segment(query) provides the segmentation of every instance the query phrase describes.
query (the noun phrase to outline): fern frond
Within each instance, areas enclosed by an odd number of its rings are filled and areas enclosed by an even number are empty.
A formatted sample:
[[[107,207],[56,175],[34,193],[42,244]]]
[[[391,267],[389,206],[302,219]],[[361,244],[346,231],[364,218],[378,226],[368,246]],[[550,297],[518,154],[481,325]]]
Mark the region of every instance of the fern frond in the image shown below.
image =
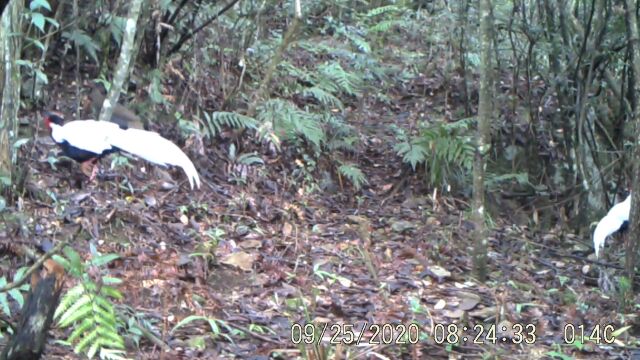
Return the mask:
[[[319,87],[315,86],[310,88],[306,88],[303,92],[304,96],[312,97],[319,101],[323,105],[327,107],[335,107],[341,109],[345,108],[344,107],[341,101],[335,96],[331,93]]]
[[[342,91],[339,85],[332,79],[322,74],[320,74],[320,75],[315,81],[315,87],[316,87],[326,92],[337,95],[342,93]]]
[[[486,180],[486,184],[487,188],[497,187],[506,182],[515,181],[519,185],[524,185],[533,187],[534,186],[529,180],[527,173],[516,173],[502,174],[498,175],[493,173],[487,173]]]
[[[79,29],[76,29],[70,32],[66,31],[62,33],[63,38],[66,38],[74,42],[74,45],[83,49],[97,64],[98,62],[97,52],[100,51],[100,46],[94,42],[92,38],[83,31]]]
[[[278,69],[280,72],[281,76],[287,76],[296,78],[305,81],[310,82],[312,78],[311,73],[307,71],[303,68],[296,66],[288,61],[284,61],[278,65]]]
[[[60,314],[55,313],[54,318],[58,318],[57,314],[59,316],[58,322],[61,327],[65,327],[70,325],[77,320],[83,318],[87,313],[92,311],[92,309],[86,305],[91,304],[91,298],[86,294],[84,294],[84,286],[83,288],[83,294],[77,298],[73,298],[67,295],[63,297],[61,304],[66,302],[70,304],[68,308],[64,313]],[[76,286],[82,287],[82,283]]]
[[[418,137],[408,140],[405,132],[397,132],[396,136],[400,141],[394,148],[398,155],[403,156],[403,161],[410,164],[415,172],[416,165],[424,163],[430,185],[438,186],[447,184],[452,177],[462,174],[466,179],[472,170],[475,149],[470,136],[458,134],[469,131],[474,123],[474,119],[464,119],[451,123],[441,123],[422,129]]]
[[[291,102],[278,99],[274,99],[266,102],[259,107],[258,120],[262,122],[269,122],[273,124],[273,128],[276,134],[281,137],[284,135],[287,140],[293,140],[299,136],[319,147],[325,139],[325,135],[316,116],[315,115],[299,109]]]
[[[209,131],[211,137],[214,137],[221,133],[224,127],[238,129],[255,129],[257,124],[255,119],[247,116],[231,112],[216,112],[209,114],[205,112],[205,118]]]
[[[297,133],[304,138],[309,141],[317,147],[320,147],[321,143],[325,140],[325,134],[318,122],[315,118],[307,116],[301,116],[294,119],[290,119],[294,126]]]
[[[461,130],[465,131],[470,129],[474,126],[476,122],[476,118],[474,117],[469,117],[471,118],[466,118],[455,121],[442,124],[442,126],[445,130],[450,131],[457,130]]]
[[[417,165],[426,161],[428,154],[427,149],[423,146],[419,144],[413,144],[410,142],[401,142],[394,146],[394,149],[398,155],[402,156],[404,163],[409,163],[414,171],[415,171]]]
[[[360,139],[356,136],[342,136],[333,138],[327,141],[327,148],[330,150],[356,151],[356,145]]]
[[[106,296],[112,298],[119,300],[123,299],[122,293],[118,290],[117,289],[110,286],[103,286],[101,289],[101,293]],[[104,281],[105,285],[108,282]]]
[[[351,125],[345,122],[345,121],[342,117],[331,114],[324,114],[322,121],[325,125],[325,131],[327,134],[326,146],[328,150],[332,151],[336,150],[355,151],[356,147],[360,140],[359,132]]]
[[[250,153],[246,153],[239,155],[236,159],[236,163],[249,166],[252,165],[264,165],[264,160],[254,152]]]
[[[367,179],[365,175],[360,168],[353,164],[342,164],[338,169],[341,175],[347,178],[353,185],[356,190],[360,190],[363,185],[368,183]]]
[[[62,313],[66,313],[69,307],[71,307],[76,301],[84,292],[84,288],[80,285],[77,285],[72,288],[68,290],[65,295],[61,300],[54,314],[54,318],[56,319],[61,316]]]
[[[74,348],[75,353],[85,353],[87,357],[91,358],[104,349],[110,349],[121,350],[125,348],[124,341],[118,332],[119,324],[111,298],[122,298],[121,292],[107,284],[115,284],[121,281],[112,277],[104,277],[99,286],[86,274],[87,268],[104,267],[119,256],[112,254],[102,256],[98,254],[91,260],[82,263],[81,257],[72,248],[65,248],[64,252],[66,257],[62,263],[70,274],[74,274],[79,279],[79,283],[67,291],[62,298],[54,316],[60,327],[74,326],[73,330],[68,337],[67,341],[70,345],[75,343]]]
[[[388,32],[389,30],[395,26],[399,26],[401,23],[401,21],[395,20],[385,20],[378,23],[370,28],[370,32],[377,32],[381,33]]]
[[[98,335],[97,331],[95,329],[85,333],[83,338],[78,342],[74,348],[74,352],[77,354],[84,352],[86,350],[91,350],[88,348],[97,343],[98,343],[97,339]],[[87,351],[87,357],[91,358],[95,355],[95,351],[93,351],[93,354]]]
[[[354,31],[350,28],[340,27],[337,32],[338,33],[344,36],[361,52],[367,54],[371,52],[371,47],[367,41],[359,34]]]
[[[318,67],[319,72],[324,76],[334,81],[335,84],[339,87],[341,91],[350,95],[356,95],[359,90],[360,84],[360,80],[352,73],[345,71],[342,67],[338,62],[333,62],[329,63],[325,63]]]
[[[94,324],[93,323],[90,319],[86,318],[81,322],[80,321],[80,325],[76,325],[75,329],[72,332],[67,338],[68,343],[72,343],[81,336],[85,336],[84,335],[88,330],[92,328]]]
[[[349,39],[352,43],[359,51],[363,53],[367,53],[367,54],[371,52],[371,46],[363,37],[357,36],[350,36]]]
[[[366,17],[373,17],[388,13],[395,13],[405,11],[399,7],[395,5],[385,5],[387,6],[383,6],[372,9],[367,12]]]
[[[256,134],[257,138],[261,141],[263,141],[273,146],[276,151],[280,151],[281,140],[279,136],[275,133],[273,123],[270,121],[266,121],[261,123],[257,129]]]

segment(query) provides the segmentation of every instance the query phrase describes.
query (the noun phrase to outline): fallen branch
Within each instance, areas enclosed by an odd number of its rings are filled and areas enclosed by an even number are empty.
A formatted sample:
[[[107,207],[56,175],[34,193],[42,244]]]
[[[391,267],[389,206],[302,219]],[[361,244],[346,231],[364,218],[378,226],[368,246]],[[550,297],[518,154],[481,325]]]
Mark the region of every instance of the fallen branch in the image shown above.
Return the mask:
[[[52,249],[43,255],[24,273],[23,277],[0,288],[0,293],[3,293],[13,289],[19,287],[24,284],[29,277],[45,263],[45,261],[55,254],[61,251],[63,247],[67,245],[71,240],[75,240],[82,230],[82,226],[79,226],[74,235],[68,238],[61,241]]]

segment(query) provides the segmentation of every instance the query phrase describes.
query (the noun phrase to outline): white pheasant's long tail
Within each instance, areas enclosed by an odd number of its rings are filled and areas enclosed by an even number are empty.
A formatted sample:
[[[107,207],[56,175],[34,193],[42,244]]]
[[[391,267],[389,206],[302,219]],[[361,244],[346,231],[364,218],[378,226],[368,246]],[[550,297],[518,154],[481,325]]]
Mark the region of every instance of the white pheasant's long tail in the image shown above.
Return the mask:
[[[187,155],[185,154],[178,148],[181,152],[184,157],[180,164],[174,164],[181,167],[185,173],[189,181],[192,190],[194,187],[194,183],[196,188],[200,188],[201,184],[200,178],[198,173],[194,165]]]
[[[594,231],[593,240],[596,258],[598,258],[601,250],[605,244],[606,238],[617,231],[622,225],[624,221],[612,216],[604,216],[598,223]]]
[[[181,167],[187,176],[191,189],[200,187],[201,183],[198,173],[193,163],[189,158],[178,146],[154,132],[137,129],[131,129],[123,130],[121,129],[109,139],[112,145],[123,151],[133,154],[153,163],[165,166],[169,165]]]
[[[600,250],[603,248],[607,237],[619,230],[625,222],[629,221],[631,202],[631,194],[629,194],[625,200],[613,206],[608,212],[606,216],[599,221],[594,231],[593,240],[596,257],[599,257]]]

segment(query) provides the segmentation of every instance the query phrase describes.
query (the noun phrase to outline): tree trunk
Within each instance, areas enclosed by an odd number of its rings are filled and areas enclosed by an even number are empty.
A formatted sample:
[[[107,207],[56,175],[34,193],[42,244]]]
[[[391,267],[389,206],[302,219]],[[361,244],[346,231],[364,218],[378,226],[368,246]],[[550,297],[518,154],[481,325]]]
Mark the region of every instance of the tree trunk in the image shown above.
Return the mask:
[[[473,169],[473,195],[471,219],[476,225],[472,235],[475,243],[474,256],[474,266],[477,278],[481,281],[486,280],[487,266],[487,234],[485,222],[484,185],[484,175],[486,163],[485,156],[489,153],[490,141],[490,124],[492,113],[492,91],[491,62],[490,55],[492,43],[491,38],[491,5],[490,0],[480,0],[481,33],[480,38],[481,48],[480,71],[480,82],[478,116],[477,139]]]
[[[13,161],[13,144],[17,131],[17,116],[20,100],[20,70],[16,63],[21,51],[21,36],[12,36],[12,34],[21,34],[21,28],[22,10],[24,2],[20,1],[13,1],[5,8],[0,19],[0,57],[2,61],[0,67],[0,190],[0,194],[8,195],[11,188]]]
[[[632,189],[631,210],[629,219],[630,225],[630,233],[627,237],[625,247],[626,247],[625,268],[631,285],[632,284],[634,278],[640,232],[640,215],[638,207],[640,200],[640,147],[637,140],[640,139],[640,119],[637,108],[634,103],[633,108],[633,115],[635,126],[634,143],[632,159]],[[627,29],[627,36],[633,75],[635,79],[635,92],[640,91],[640,47],[637,27],[636,10],[635,3],[629,0],[625,0],[625,14]]]
[[[252,96],[247,115],[251,117],[255,116],[256,109],[259,102],[267,98],[267,89],[271,82],[271,80],[275,73],[277,65],[279,65],[285,52],[290,44],[295,40],[298,35],[298,31],[301,27],[302,18],[301,7],[301,0],[296,0],[294,3],[294,19],[285,34],[280,45],[273,56],[257,91]]]
[[[136,32],[138,19],[139,17],[143,0],[135,0],[130,3],[128,18],[126,22],[120,54],[114,77],[108,95],[105,99],[99,117],[99,121],[109,121],[112,115],[115,104],[117,104],[120,92],[129,72]]]
[[[0,355],[0,360],[35,360],[40,359],[45,348],[46,342],[55,311],[59,302],[62,288],[62,279],[63,273],[52,273],[43,279],[38,281],[34,287],[23,308],[20,320],[16,327],[16,332],[11,338],[9,342]]]

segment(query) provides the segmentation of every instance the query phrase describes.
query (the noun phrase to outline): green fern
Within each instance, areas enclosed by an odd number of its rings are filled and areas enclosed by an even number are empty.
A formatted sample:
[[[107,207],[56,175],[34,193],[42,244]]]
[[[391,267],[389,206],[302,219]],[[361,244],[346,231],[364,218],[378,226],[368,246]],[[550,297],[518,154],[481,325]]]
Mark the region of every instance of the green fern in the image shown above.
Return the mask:
[[[503,184],[506,182],[514,182],[522,186],[529,186],[533,188],[535,186],[529,181],[527,173],[517,173],[501,174],[487,173],[486,178],[486,185],[487,189],[503,188]]]
[[[112,254],[96,256],[89,261],[83,262],[77,252],[70,248],[65,248],[64,252],[66,257],[54,256],[55,260],[64,266],[68,273],[78,279],[79,283],[68,291],[63,297],[54,315],[60,327],[75,327],[67,339],[68,344],[75,344],[74,352],[78,354],[84,353],[91,359],[97,354],[106,353],[112,358],[125,348],[123,337],[118,332],[118,320],[111,299],[122,299],[121,293],[113,286],[121,283],[120,279],[104,276],[100,279],[100,283],[96,283],[88,273],[90,267],[101,268],[118,257]]]
[[[281,140],[279,136],[275,133],[272,121],[265,121],[260,124],[256,130],[257,138],[271,146],[277,151],[281,151]]]
[[[317,119],[313,115],[301,111],[294,114],[289,115],[294,115],[286,119],[288,123],[294,127],[297,134],[307,140],[313,144],[317,147],[320,147],[321,142],[325,140],[325,135],[321,128]],[[303,115],[305,116],[298,116]]]
[[[112,38],[116,42],[118,46],[121,46],[122,39],[124,30],[126,26],[127,18],[119,16],[114,16],[111,14],[106,15],[104,20],[108,23],[109,27],[108,28]]]
[[[223,128],[248,129],[256,129],[256,120],[250,117],[232,112],[215,112],[210,114],[205,113],[205,118],[209,131],[211,137],[215,137],[222,132]]]
[[[296,66],[288,61],[284,61],[278,65],[278,70],[282,71],[282,75],[284,75],[298,79],[304,82],[312,82],[312,74],[304,69]]]
[[[337,29],[336,33],[342,35],[351,42],[352,45],[356,48],[362,53],[367,53],[365,54],[371,53],[371,46],[368,41],[359,34],[351,29],[352,28],[347,28],[342,26]]]
[[[341,150],[353,152],[356,151],[356,146],[360,140],[358,129],[347,123],[345,121],[343,117],[331,114],[324,114],[322,121],[326,128],[325,132],[327,133],[326,148],[333,153],[336,150]]]
[[[347,71],[337,62],[324,63],[317,68],[320,74],[333,81],[338,88],[343,92],[350,95],[355,96],[359,93],[360,79],[352,73]]]
[[[368,183],[365,175],[360,168],[353,164],[341,164],[338,169],[341,175],[345,177],[352,183],[356,190],[360,190],[363,185]]]
[[[428,150],[423,146],[419,144],[406,141],[394,145],[394,149],[398,155],[402,156],[404,163],[409,163],[415,172],[417,165],[426,162],[429,155]]]
[[[241,154],[235,159],[238,164],[250,166],[253,165],[264,165],[264,160],[255,152],[250,152],[252,153],[247,153]]]
[[[370,24],[367,30],[370,33],[387,33],[392,27],[404,27],[412,23],[411,19],[406,19],[404,15],[411,13],[405,9],[407,8],[402,8],[395,5],[389,5],[376,8],[371,10],[365,15],[366,23]]]
[[[473,123],[473,119],[464,119],[453,123],[443,123],[421,129],[419,136],[409,139],[400,129],[395,128],[399,143],[394,146],[394,150],[402,157],[404,162],[409,163],[414,171],[419,164],[424,164],[429,183],[433,186],[441,186],[450,183],[454,176],[459,175],[466,179],[472,170],[475,149],[469,136],[464,135]]]
[[[332,150],[340,150],[353,152],[356,151],[356,144],[361,140],[357,136],[337,136],[327,141],[327,149]]]
[[[299,40],[295,45],[298,49],[320,60],[305,62],[282,62],[277,68],[279,80],[272,92],[281,98],[267,100],[257,106],[256,119],[260,125],[256,128],[260,140],[266,140],[279,147],[280,142],[286,143],[292,151],[303,158],[304,169],[296,169],[294,176],[302,176],[307,184],[312,186],[314,172],[321,157],[332,162],[340,175],[345,177],[359,189],[366,183],[366,177],[355,165],[343,164],[340,152],[355,152],[360,139],[358,132],[341,117],[347,101],[353,102],[355,98],[362,95],[367,81],[376,81],[377,87],[386,77],[387,69],[371,54],[372,48],[366,36],[368,32],[356,27],[346,27],[337,25],[334,30],[344,41],[319,42],[314,40]],[[378,94],[373,87],[367,93]],[[358,49],[358,53],[354,54],[353,46]],[[392,11],[389,8],[380,12]]]
[[[170,333],[173,334],[178,330],[183,327],[193,322],[199,321],[203,321],[209,325],[210,329],[210,334],[215,338],[222,336],[231,342],[233,342],[230,336],[222,332],[221,327],[224,327],[228,333],[233,334],[237,332],[232,328],[227,325],[226,322],[212,317],[201,316],[197,315],[190,315],[182,320],[171,329]]]
[[[308,97],[312,97],[314,98],[323,105],[327,107],[331,107],[336,108],[342,110],[344,107],[343,103],[335,96],[330,92],[323,89],[317,86],[307,88],[303,91],[303,95]]]
[[[395,5],[386,5],[388,6],[383,6],[372,9],[367,12],[366,17],[370,18],[385,14],[402,12],[405,10]]]
[[[266,102],[259,107],[258,118],[259,122],[267,122],[271,123],[276,134],[282,138],[289,141],[294,141],[299,138],[303,138],[312,144],[318,149],[325,138],[325,134],[316,115],[299,109],[291,102],[278,99],[274,99]]]
[[[23,293],[29,290],[29,284],[24,284],[17,288],[12,289],[5,293],[0,293],[0,306],[2,310],[7,317],[11,317],[11,307],[9,297],[18,304],[19,307],[22,308],[24,304],[24,297]],[[16,282],[20,281],[23,277],[27,269],[28,268],[21,268],[14,274],[12,282]],[[4,277],[0,277],[0,288],[5,287],[8,283],[7,279],[3,276]]]
[[[402,21],[394,20],[386,20],[378,23],[373,26],[368,30],[371,32],[384,33],[389,31],[392,28],[396,26],[400,26],[402,23]]]
[[[255,152],[238,154],[235,144],[232,143],[229,148],[228,155],[230,161],[234,166],[231,167],[230,172],[233,176],[233,180],[245,184],[246,182],[249,171],[247,167],[259,165],[264,165],[264,160]]]
[[[63,38],[66,38],[74,42],[75,46],[82,48],[97,64],[98,62],[97,52],[100,51],[100,47],[96,44],[92,38],[83,31],[79,29],[77,29],[70,32],[66,31],[62,33]]]

